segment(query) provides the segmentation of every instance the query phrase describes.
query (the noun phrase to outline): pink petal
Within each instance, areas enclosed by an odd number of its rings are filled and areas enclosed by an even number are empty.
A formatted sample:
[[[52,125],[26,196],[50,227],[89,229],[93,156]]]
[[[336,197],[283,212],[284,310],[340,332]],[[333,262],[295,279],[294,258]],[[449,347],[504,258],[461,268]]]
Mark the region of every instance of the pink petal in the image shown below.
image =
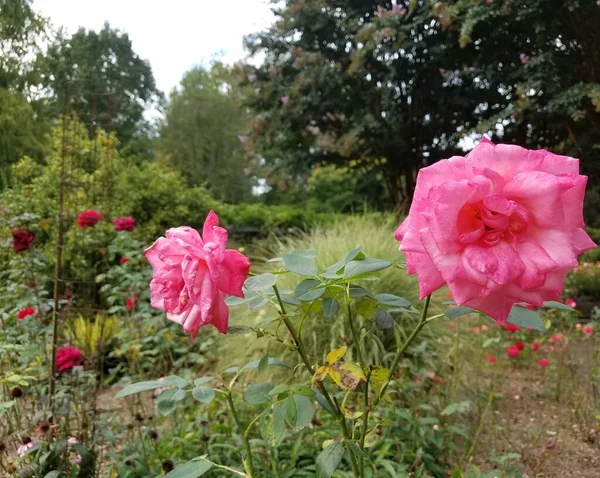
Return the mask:
[[[199,233],[194,229],[190,227],[186,226],[180,226],[180,227],[168,229],[165,235],[167,239],[176,239],[178,244],[179,244],[186,248],[186,249],[193,248],[197,249],[202,247],[203,243],[202,239]]]
[[[573,231],[573,244],[575,251],[577,255],[582,253],[590,249],[596,248],[597,246],[583,229],[577,229]]]
[[[565,224],[569,227],[576,228],[580,228],[584,227],[583,208],[583,204],[586,186],[588,177],[584,176],[575,176],[573,187],[565,191],[562,196],[563,208],[565,215]]]
[[[219,294],[215,307],[213,318],[211,322],[219,331],[219,332],[223,334],[227,333],[228,327],[228,322],[229,314],[228,307],[225,302],[223,294]]]
[[[532,241],[540,245],[551,259],[560,267],[576,267],[578,264],[576,253],[574,250],[574,236],[573,232],[556,229],[539,229],[530,227],[528,231]]]
[[[225,250],[228,239],[228,234],[225,228],[219,227],[219,219],[216,213],[211,210],[206,219],[203,228],[202,236],[205,244],[208,243],[215,243],[221,251]]]
[[[514,249],[505,241],[500,240],[495,246],[489,247],[474,245],[467,246],[465,249],[465,257],[469,265],[476,271],[488,277],[498,284],[506,284],[514,280],[520,276],[524,269],[523,263]]]
[[[242,287],[248,275],[250,266],[250,262],[248,258],[238,251],[229,249],[225,251],[223,261],[221,265],[218,283],[218,287],[223,293],[239,297],[243,297]]]
[[[513,302],[509,300],[501,293],[494,294],[491,294],[485,297],[476,298],[463,304],[464,305],[475,309],[485,313],[501,324],[505,323],[512,308]]]
[[[420,292],[420,299],[422,299],[445,285],[445,281],[436,267],[430,258],[427,254],[422,254],[410,252],[406,253],[407,267],[407,272],[410,274],[417,272]]]
[[[537,170],[542,163],[545,156],[543,152],[538,151],[528,150],[518,146],[501,144],[497,146],[488,140],[483,140],[466,156],[472,166],[482,170],[487,168],[497,173],[504,178],[512,178],[517,174],[523,172]]]
[[[554,154],[544,150],[539,150],[544,154],[544,158],[538,169],[542,171],[556,175],[560,174],[579,175],[579,160],[571,157]]]

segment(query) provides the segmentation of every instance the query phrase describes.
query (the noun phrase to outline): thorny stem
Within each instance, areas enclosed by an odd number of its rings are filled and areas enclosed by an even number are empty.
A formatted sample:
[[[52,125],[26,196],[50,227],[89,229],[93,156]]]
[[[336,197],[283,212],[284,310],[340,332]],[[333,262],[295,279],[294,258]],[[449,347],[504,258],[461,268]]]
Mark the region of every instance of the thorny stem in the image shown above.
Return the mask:
[[[388,373],[388,377],[374,401],[371,407],[374,409],[382,399],[390,383],[401,358],[408,347],[427,323],[428,322],[427,313],[430,303],[431,295],[428,295],[425,300],[420,320],[415,328],[401,346],[399,346]]]
[[[254,475],[254,471],[252,453],[247,434],[243,432],[245,429],[242,424],[238,414],[235,407],[232,397],[231,391],[226,392],[226,397],[233,415],[235,421],[237,425],[240,430],[240,434],[243,442],[246,453],[246,459],[242,461],[244,461],[244,467],[249,478],[252,478]]]
[[[275,284],[273,288],[279,304],[283,321],[291,335],[297,350],[306,368],[309,372],[312,377],[315,372],[306,353],[304,346],[294,326],[290,320],[286,315],[285,308],[278,289]],[[346,441],[349,442],[353,439],[345,419],[337,404],[331,398],[326,387],[323,382],[318,381],[317,386],[327,402],[331,409],[330,413],[339,423]],[[351,448],[348,449],[351,465],[355,476],[359,476],[359,472],[358,463],[355,455]]]

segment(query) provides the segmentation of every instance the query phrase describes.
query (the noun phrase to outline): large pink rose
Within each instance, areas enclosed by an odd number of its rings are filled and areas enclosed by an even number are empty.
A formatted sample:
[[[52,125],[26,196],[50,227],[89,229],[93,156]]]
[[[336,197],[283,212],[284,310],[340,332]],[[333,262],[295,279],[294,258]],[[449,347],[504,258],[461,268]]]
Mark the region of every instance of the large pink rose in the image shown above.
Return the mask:
[[[587,177],[579,174],[578,159],[556,155],[544,150],[532,151],[509,145],[496,145],[485,139],[465,157],[453,157],[420,170],[409,215],[396,231],[396,239],[401,241],[400,249],[406,253],[408,272],[418,274],[421,299],[447,283],[456,303],[483,311],[499,322],[504,323],[513,305],[521,302],[541,307],[546,300],[559,300],[566,274],[570,268],[577,266],[577,255],[596,246],[583,229],[584,224],[582,210]]]
[[[243,297],[242,287],[249,271],[250,260],[238,251],[226,249],[228,234],[226,230],[219,226],[219,218],[212,210],[204,223],[202,237],[196,230],[185,226],[169,229],[164,237],[159,238],[145,253],[154,270],[153,279],[150,284],[152,306],[166,311],[168,319],[181,324],[186,332],[195,338],[201,325],[213,324],[221,333],[226,333],[228,326],[228,308],[225,302],[225,295]]]

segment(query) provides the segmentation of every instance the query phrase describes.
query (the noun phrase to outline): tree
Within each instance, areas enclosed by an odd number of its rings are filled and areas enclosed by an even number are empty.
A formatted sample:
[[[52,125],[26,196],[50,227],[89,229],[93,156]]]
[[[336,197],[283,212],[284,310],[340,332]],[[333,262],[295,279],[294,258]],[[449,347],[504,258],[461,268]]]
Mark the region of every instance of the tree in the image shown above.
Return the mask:
[[[251,171],[249,158],[245,150],[245,137],[248,119],[242,104],[242,92],[233,80],[232,72],[220,63],[216,63],[210,70],[194,69],[185,74],[179,89],[172,92],[166,111],[166,120],[161,133],[161,146],[170,157],[174,167],[181,172],[191,185],[205,184],[216,198],[230,202],[241,202],[251,195]]]
[[[276,11],[279,20],[267,31],[248,37],[247,42],[252,54],[265,56],[264,64],[257,68],[247,68],[248,82],[256,89],[248,104],[259,116],[254,129],[258,151],[277,168],[287,164],[293,173],[304,174],[316,164],[327,163],[350,166],[362,174],[381,172],[393,204],[397,207],[410,201],[417,169],[459,151],[458,144],[465,131],[474,125],[473,115],[481,96],[474,82],[454,82],[448,75],[465,56],[458,43],[455,29],[445,27],[433,14],[433,1],[313,0],[287,0],[282,8]]]
[[[46,21],[32,9],[32,0],[0,0],[0,88],[8,89],[23,92],[32,84],[37,84],[37,74],[32,59],[40,50],[40,43],[44,36],[46,29]]]
[[[130,146],[140,131],[147,127],[143,114],[145,110],[156,104],[161,95],[156,86],[150,65],[133,51],[131,41],[126,33],[113,29],[106,23],[100,32],[88,31],[81,29],[70,38],[59,35],[55,42],[49,47],[46,55],[40,58],[40,66],[43,71],[42,84],[51,90],[56,114],[62,113],[65,100],[70,104],[69,110],[77,113],[81,119],[90,129],[96,126],[100,126],[116,134],[123,147]]]

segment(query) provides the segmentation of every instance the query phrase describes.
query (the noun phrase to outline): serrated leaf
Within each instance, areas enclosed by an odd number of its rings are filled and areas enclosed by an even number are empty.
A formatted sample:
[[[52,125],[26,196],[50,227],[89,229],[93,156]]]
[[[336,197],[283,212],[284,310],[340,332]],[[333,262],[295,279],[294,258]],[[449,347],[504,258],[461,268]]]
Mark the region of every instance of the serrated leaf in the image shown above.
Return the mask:
[[[290,387],[289,385],[281,384],[280,384],[276,386],[269,392],[269,396],[276,396],[281,394],[286,393],[289,391]]]
[[[193,398],[200,402],[205,404],[209,404],[215,398],[215,393],[213,389],[207,386],[197,386],[192,390],[192,394]]]
[[[339,303],[334,297],[329,297],[322,300],[322,307],[324,315],[327,319],[332,318],[339,310]]]
[[[574,311],[576,310],[571,307],[570,307],[563,303],[555,301],[546,301],[543,303],[544,307],[558,309],[563,310]]]
[[[293,395],[289,395],[283,402],[283,406],[282,409],[284,413],[284,419],[290,426],[295,427],[297,419],[297,411],[296,404],[293,398]]]
[[[276,447],[282,440],[285,428],[282,410],[280,404],[275,404],[263,412],[259,427],[261,436],[267,443],[270,447]]]
[[[317,250],[313,248],[309,249],[298,249],[292,251],[288,254],[301,256],[306,258],[313,259],[317,257]]]
[[[305,279],[299,283],[296,287],[295,292],[295,297],[300,301],[304,302],[308,302],[313,301],[321,297],[325,292],[325,288],[322,287],[318,288],[317,287],[322,284],[318,280],[314,279]]]
[[[265,298],[258,296],[260,297],[254,297],[251,299],[247,301],[247,304],[250,309],[255,309],[260,308],[264,306],[269,302],[267,298]]]
[[[318,456],[316,460],[316,478],[330,478],[341,462],[344,452],[344,448],[341,442],[335,441],[328,445]]]
[[[290,425],[297,429],[302,429],[310,424],[314,415],[314,410],[311,399],[304,395],[299,395],[295,394],[290,396],[285,400],[293,401],[296,413],[294,422],[288,421]]]
[[[277,281],[277,277],[270,273],[265,273],[250,277],[245,281],[244,286],[247,290],[254,291],[261,291],[267,289],[271,289],[275,285]]]
[[[332,364],[336,362],[342,358],[346,352],[348,347],[347,346],[343,346],[330,351],[327,355],[327,363]]]
[[[523,328],[530,328],[544,333],[546,330],[544,323],[538,313],[523,307],[513,306],[509,315],[507,322],[517,325]]]
[[[177,467],[165,475],[165,478],[197,478],[203,475],[212,468],[212,463],[205,460],[192,460],[184,464]]]
[[[349,288],[349,294],[350,298],[359,298],[367,296],[371,297],[371,293],[366,289],[363,287],[355,285],[350,285]]]
[[[215,378],[210,376],[204,376],[206,377],[201,377],[194,380],[194,386],[200,386],[204,384],[208,383],[214,380],[215,380]]]
[[[174,388],[172,388],[163,391],[157,398],[157,409],[161,415],[166,416],[170,414],[176,407],[178,402],[185,398],[185,391]]]
[[[178,376],[174,375],[170,375],[163,380],[167,384],[173,385],[174,387],[182,389],[186,388],[190,386],[190,382]]]
[[[287,253],[282,256],[283,261],[283,265],[288,271],[304,276],[317,276],[318,269],[316,265],[312,259],[305,257],[301,255],[291,253]]]
[[[367,258],[362,260],[353,260],[346,265],[344,271],[344,278],[346,279],[355,278],[373,273],[387,268],[391,266],[391,262],[380,259],[371,258]]]
[[[406,299],[392,294],[378,294],[376,297],[378,302],[383,305],[389,306],[391,307],[406,308],[411,306],[411,302]]]
[[[122,398],[126,396],[143,392],[153,390],[164,387],[169,385],[164,381],[155,380],[149,381],[140,382],[126,386],[120,391],[116,394],[115,398]]]
[[[272,384],[264,382],[249,385],[244,394],[244,400],[248,403],[252,405],[259,405],[264,403],[271,402],[272,399],[269,393],[274,388]]]
[[[394,322],[393,318],[390,312],[380,307],[377,307],[375,315],[375,319],[380,330],[387,330],[393,328]]]
[[[309,397],[313,397],[316,393],[310,388],[305,386],[296,385],[289,387],[289,389],[290,393],[298,395],[301,395]]]
[[[462,307],[457,307],[449,308],[445,313],[445,315],[451,319],[453,319],[470,313],[474,311],[475,310],[469,307],[464,307],[460,306]]]

